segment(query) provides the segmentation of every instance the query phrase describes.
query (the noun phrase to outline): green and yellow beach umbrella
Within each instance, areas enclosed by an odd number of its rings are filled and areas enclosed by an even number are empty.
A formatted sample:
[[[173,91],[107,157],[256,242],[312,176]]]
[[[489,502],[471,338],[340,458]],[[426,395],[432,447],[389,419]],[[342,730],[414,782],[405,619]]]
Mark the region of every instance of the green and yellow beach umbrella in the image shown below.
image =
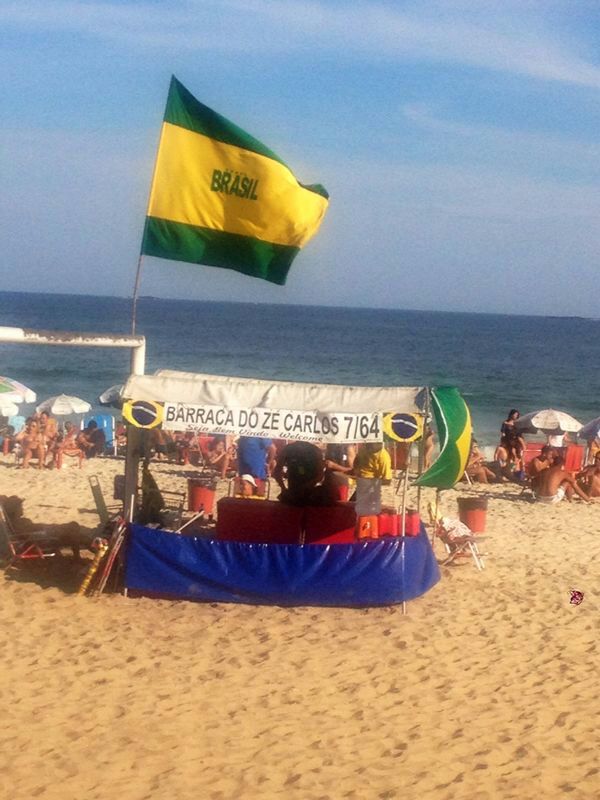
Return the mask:
[[[31,403],[36,401],[36,393],[21,383],[8,377],[0,376],[0,395],[2,399],[8,402],[12,402],[17,404],[22,403]]]
[[[432,466],[416,480],[415,485],[445,489],[452,488],[464,473],[468,459],[472,435],[471,417],[467,404],[455,387],[438,387],[431,390],[432,404],[441,448],[439,456]]]

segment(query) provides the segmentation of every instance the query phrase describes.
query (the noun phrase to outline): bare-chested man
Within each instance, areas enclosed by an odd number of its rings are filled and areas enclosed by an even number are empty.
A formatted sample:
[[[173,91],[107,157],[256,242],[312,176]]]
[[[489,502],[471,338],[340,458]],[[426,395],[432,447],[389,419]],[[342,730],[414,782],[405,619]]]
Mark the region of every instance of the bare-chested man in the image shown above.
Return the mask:
[[[552,466],[558,453],[550,445],[545,445],[541,450],[540,454],[533,459],[527,467],[527,473],[531,481],[531,487],[534,493],[537,494],[540,477],[541,472]]]
[[[554,459],[552,466],[542,470],[538,476],[537,487],[535,493],[537,501],[549,504],[555,504],[561,501],[565,496],[569,503],[575,493],[586,502],[590,502],[590,497],[578,485],[574,477],[568,473],[564,471],[564,459],[558,454]]]
[[[600,452],[596,452],[593,464],[586,466],[577,476],[577,481],[579,485],[591,498],[600,497]]]

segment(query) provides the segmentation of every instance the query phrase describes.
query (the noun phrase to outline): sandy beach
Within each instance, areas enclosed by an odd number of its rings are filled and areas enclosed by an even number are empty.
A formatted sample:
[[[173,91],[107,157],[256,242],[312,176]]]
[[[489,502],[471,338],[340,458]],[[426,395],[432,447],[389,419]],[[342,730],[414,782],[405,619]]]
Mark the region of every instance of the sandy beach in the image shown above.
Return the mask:
[[[569,796],[592,799],[600,795],[597,712],[600,681],[598,674],[600,505],[576,502],[544,507],[528,502],[517,487],[508,485],[457,489],[443,494],[443,512],[455,516],[457,496],[484,492],[488,496],[486,569],[479,573],[469,561],[442,569],[442,579],[429,593],[408,604],[406,617],[400,607],[367,610],[259,607],[132,599],[113,594],[90,600],[73,594],[81,574],[66,560],[60,572],[20,569],[0,574],[3,669],[0,773],[6,796],[21,800],[37,797],[137,800],[153,798],[294,798],[312,800],[417,798],[486,800]],[[123,469],[123,461],[103,458],[58,471],[16,470],[10,456],[0,458],[0,494],[24,497],[26,516],[42,525],[75,521],[91,534],[98,523],[87,477],[98,474],[106,496],[112,497],[112,476]],[[161,488],[184,489],[183,468],[165,464],[155,466]],[[581,605],[570,605],[570,589],[585,592]]]

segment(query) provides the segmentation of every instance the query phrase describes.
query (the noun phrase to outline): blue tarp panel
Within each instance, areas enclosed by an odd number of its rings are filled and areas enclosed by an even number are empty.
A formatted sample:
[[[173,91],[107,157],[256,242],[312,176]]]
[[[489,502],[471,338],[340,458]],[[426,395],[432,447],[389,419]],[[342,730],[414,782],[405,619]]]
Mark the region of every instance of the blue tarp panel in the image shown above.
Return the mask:
[[[132,525],[128,545],[125,581],[126,588],[136,592],[201,601],[234,602],[254,604],[334,606],[372,606],[392,604],[415,598],[430,589],[439,579],[439,570],[423,525],[418,537],[394,538],[345,544],[310,545],[261,544],[203,539]]]

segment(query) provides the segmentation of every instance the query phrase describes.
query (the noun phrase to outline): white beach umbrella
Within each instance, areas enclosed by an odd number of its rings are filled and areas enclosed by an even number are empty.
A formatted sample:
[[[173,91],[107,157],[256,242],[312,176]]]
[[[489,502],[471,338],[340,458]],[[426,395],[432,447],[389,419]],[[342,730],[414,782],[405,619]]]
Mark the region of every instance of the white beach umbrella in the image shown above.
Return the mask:
[[[5,400],[0,394],[0,416],[6,417],[10,417],[18,414],[19,410],[18,406],[14,403],[8,400]]]
[[[592,441],[593,439],[600,435],[600,416],[583,425],[582,427],[578,432],[578,437],[579,437],[588,441]]]
[[[552,409],[543,409],[543,410],[532,412],[521,417],[515,421],[515,428],[520,433],[529,433],[542,432],[548,434],[563,434],[567,432],[571,432],[578,433],[582,427],[582,424],[568,413]]]
[[[21,383],[8,377],[0,376],[0,398],[15,403],[32,403],[36,401],[36,393]]]
[[[59,416],[74,414],[82,414],[88,412],[91,408],[90,403],[77,397],[60,394],[61,395],[51,397],[45,400],[36,407],[37,412],[45,411],[51,414]]]
[[[110,387],[99,396],[98,401],[101,405],[110,406],[118,408],[122,408],[123,400],[120,394],[123,388],[123,384],[118,384]]]

